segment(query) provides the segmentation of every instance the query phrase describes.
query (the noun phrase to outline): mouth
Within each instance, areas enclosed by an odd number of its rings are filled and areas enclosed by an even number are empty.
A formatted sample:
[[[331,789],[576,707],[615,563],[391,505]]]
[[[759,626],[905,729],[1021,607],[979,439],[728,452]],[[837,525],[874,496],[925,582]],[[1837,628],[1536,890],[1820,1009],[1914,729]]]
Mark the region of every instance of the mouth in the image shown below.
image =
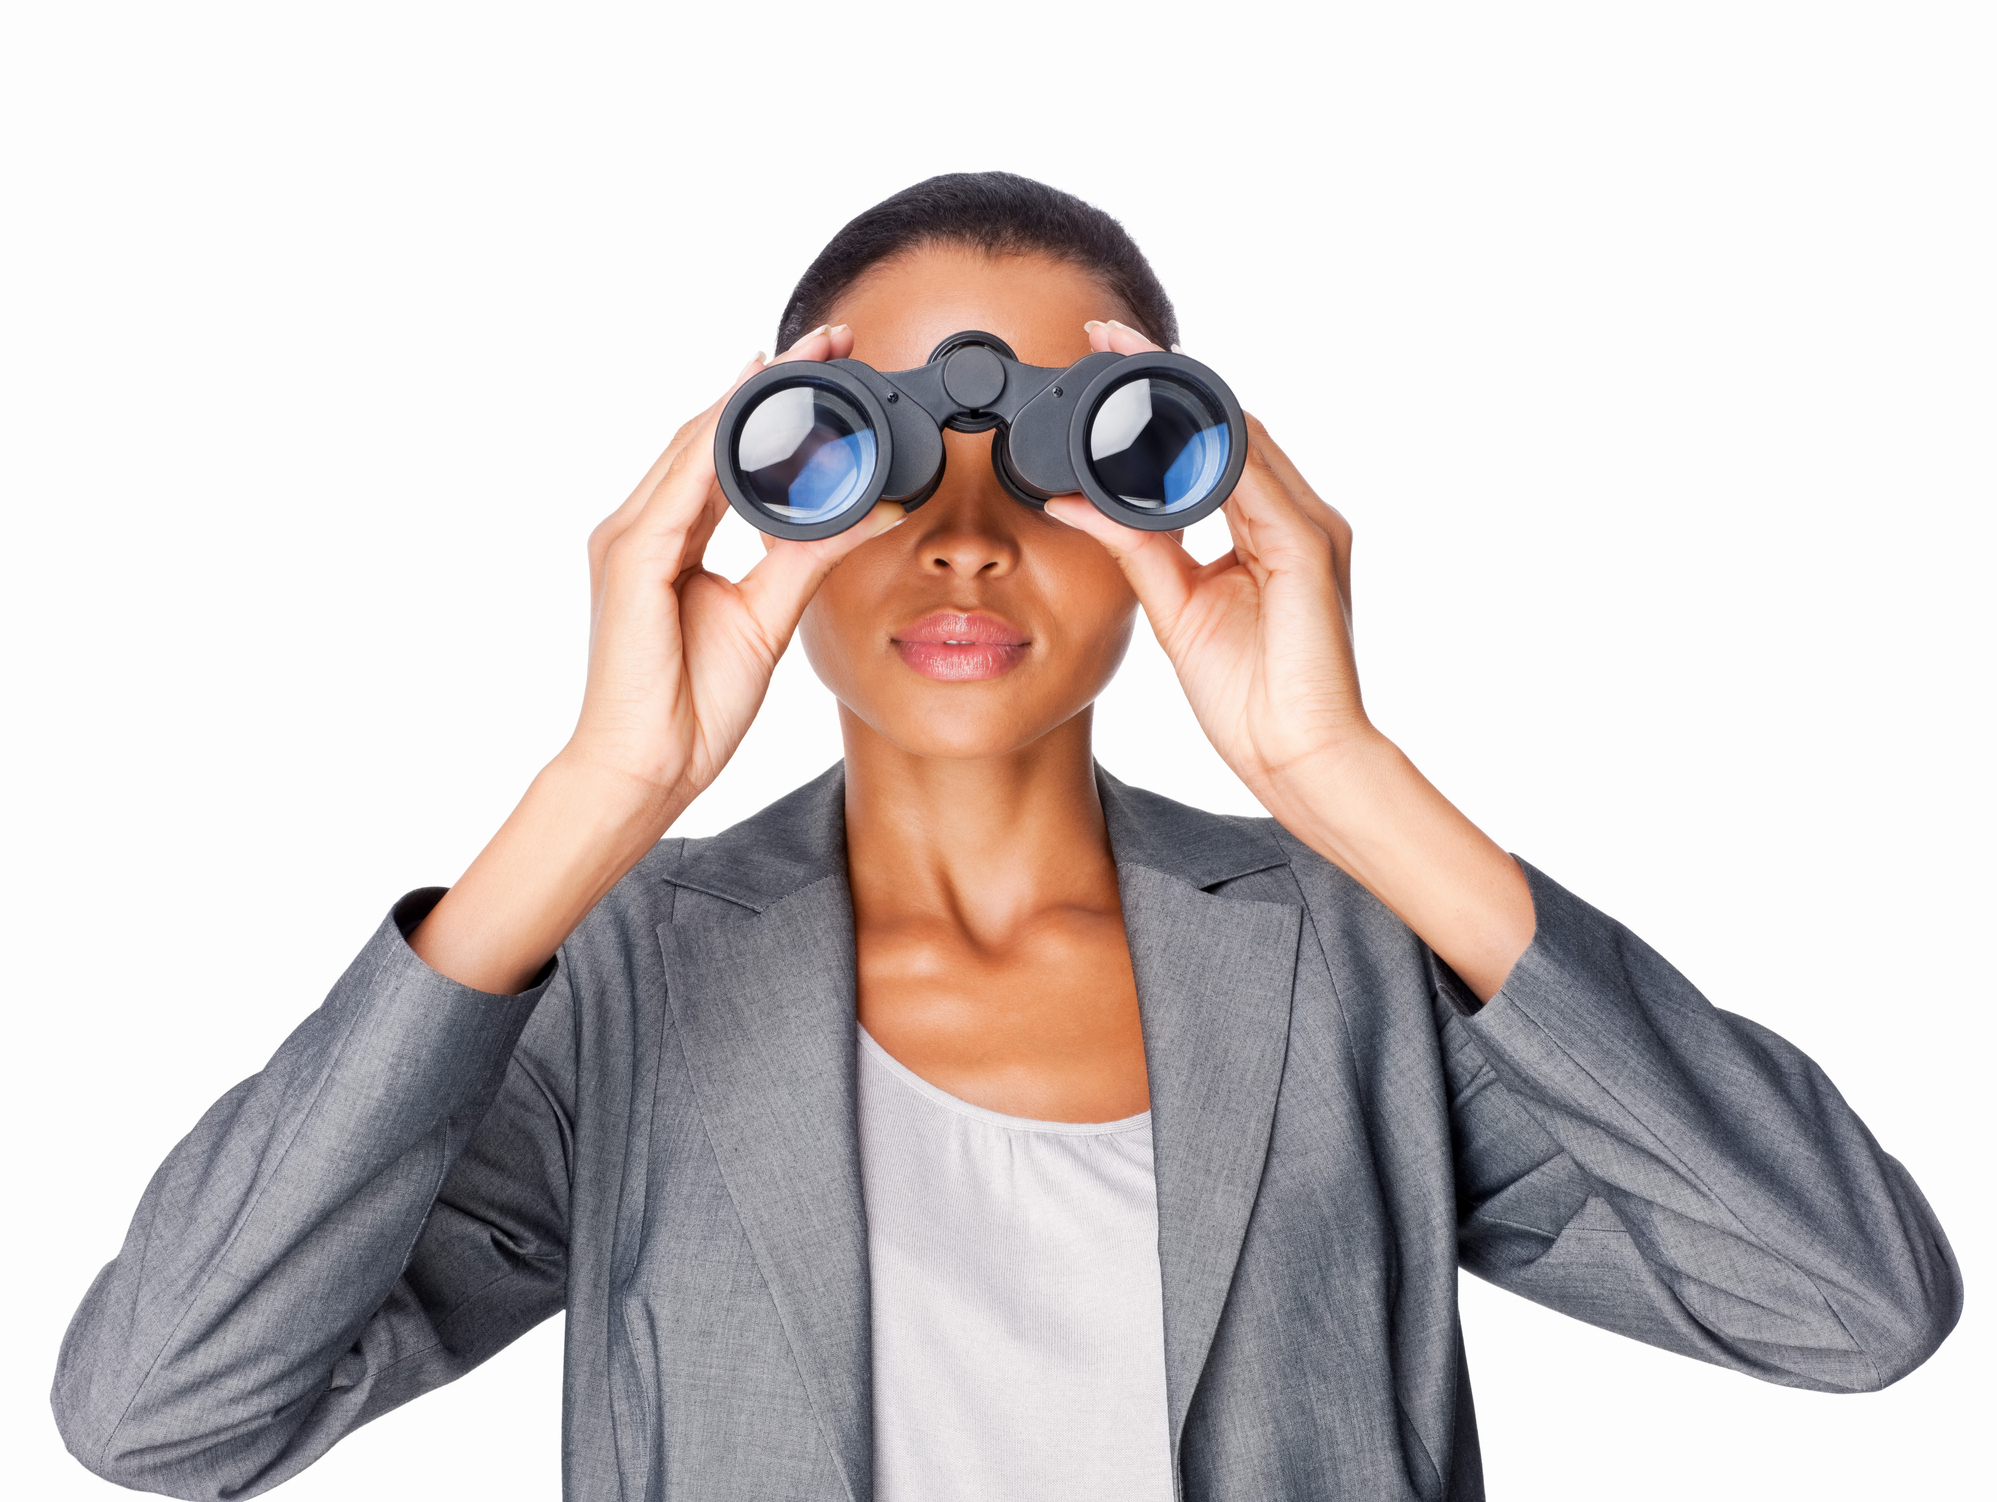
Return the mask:
[[[919,673],[940,681],[977,681],[999,677],[1023,661],[1031,644],[1025,633],[993,615],[934,611],[894,633],[891,642],[905,663]]]

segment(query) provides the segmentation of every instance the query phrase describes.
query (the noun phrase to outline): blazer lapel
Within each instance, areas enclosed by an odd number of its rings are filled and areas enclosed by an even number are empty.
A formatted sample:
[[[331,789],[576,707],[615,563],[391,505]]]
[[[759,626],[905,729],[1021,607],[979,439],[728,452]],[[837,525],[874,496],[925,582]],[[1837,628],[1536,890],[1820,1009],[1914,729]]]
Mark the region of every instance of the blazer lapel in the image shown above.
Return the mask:
[[[672,920],[657,929],[668,976],[668,1000],[709,1136],[853,1502],[872,1498],[870,1294],[857,1136],[854,942],[851,901],[844,870],[843,783],[837,769],[728,835],[694,849],[664,878],[680,888]],[[1142,1018],[1152,1106],[1170,1427],[1174,1454],[1228,1294],[1265,1162],[1285,1059],[1301,919],[1300,905],[1223,898],[1201,889],[1288,861],[1266,829],[1174,805],[1100,775]]]
[[[1285,1062],[1302,913],[1299,905],[1220,898],[1200,886],[1286,862],[1279,846],[1263,832],[1132,792],[1104,777],[1103,784],[1143,1028],[1152,1107],[1170,1430],[1175,1459],[1192,1398],[1225,1305],[1261,1179]],[[1182,823],[1185,842],[1172,839]]]
[[[667,969],[669,1003],[711,1143],[778,1310],[815,1411],[855,1502],[872,1498],[871,1361],[867,1248],[857,1140],[854,946],[851,903],[842,863],[780,898],[702,895],[724,885],[696,866],[675,902],[674,918],[657,929]],[[843,824],[832,811],[832,839],[842,840]]]

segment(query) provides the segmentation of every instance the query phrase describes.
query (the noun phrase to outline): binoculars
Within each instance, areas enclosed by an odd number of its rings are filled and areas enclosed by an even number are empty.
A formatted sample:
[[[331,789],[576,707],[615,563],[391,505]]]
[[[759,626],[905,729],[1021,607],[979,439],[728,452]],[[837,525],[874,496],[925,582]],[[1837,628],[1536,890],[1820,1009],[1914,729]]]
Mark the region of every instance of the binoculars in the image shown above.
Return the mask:
[[[1249,446],[1241,409],[1228,387],[1207,367],[1181,354],[1097,352],[1064,369],[1027,366],[999,337],[977,330],[946,338],[919,368],[884,374],[855,359],[788,362],[763,369],[740,387],[722,411],[715,439],[716,475],[731,506],[754,526],[779,538],[811,540],[843,532],[884,498],[911,510],[934,494],[945,472],[944,428],[970,433],[994,431],[989,455],[1000,484],[1013,498],[1036,509],[1055,496],[1079,491],[1110,518],[1135,528],[1162,532],[1186,526],[1222,506],[1242,473]]]

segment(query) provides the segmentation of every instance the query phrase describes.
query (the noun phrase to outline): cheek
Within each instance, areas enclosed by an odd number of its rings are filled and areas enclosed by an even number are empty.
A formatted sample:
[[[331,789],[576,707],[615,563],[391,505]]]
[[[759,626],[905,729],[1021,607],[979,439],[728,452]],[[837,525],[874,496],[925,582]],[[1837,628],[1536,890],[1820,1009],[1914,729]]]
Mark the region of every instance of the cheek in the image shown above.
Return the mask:
[[[1119,567],[1093,540],[1069,532],[1056,543],[1051,537],[1040,552],[1043,594],[1050,602],[1080,672],[1113,672],[1129,645],[1138,603]]]
[[[1126,655],[1134,634],[1134,626],[1138,608],[1134,598],[1127,608],[1115,614],[1106,622],[1103,637],[1107,670],[1105,678],[1116,671]]]
[[[1133,637],[1137,606],[1133,599],[1123,608],[1094,613],[1085,621],[1077,621],[1076,648],[1073,654],[1071,696],[1084,702],[1093,701],[1107,686],[1122,664]]]
[[[880,537],[847,556],[820,585],[801,616],[797,634],[811,667],[824,685],[842,699],[849,699],[856,690],[866,648],[873,642],[882,595],[895,568],[891,560],[867,556],[887,540]]]
[[[826,600],[826,588],[821,587],[801,616],[797,634],[808,662],[821,683],[837,696],[844,698],[851,688],[852,654],[839,631],[840,617],[834,602]]]

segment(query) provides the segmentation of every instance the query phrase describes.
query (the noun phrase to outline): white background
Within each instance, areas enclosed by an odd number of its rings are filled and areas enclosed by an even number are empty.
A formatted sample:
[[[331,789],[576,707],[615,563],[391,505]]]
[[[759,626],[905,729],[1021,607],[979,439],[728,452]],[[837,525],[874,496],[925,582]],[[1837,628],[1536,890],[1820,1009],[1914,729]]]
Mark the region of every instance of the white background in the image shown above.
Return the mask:
[[[584,538],[670,436],[769,336],[794,277],[846,217],[932,171],[1006,166],[1081,193],[1126,221],[1179,303],[1187,348],[1222,371],[1356,527],[1359,647],[1375,719],[1494,836],[1645,935],[1711,995],[1805,1046],[1926,1188],[1966,1268],[1970,1312],[1935,1359],[1884,1395],[1840,1399],[1771,1388],[1586,1329],[1465,1279],[1464,1308],[1492,1495],[1554,1499],[1946,1496],[1979,1486],[1990,1408],[1990,573],[1994,445],[1993,20],[1978,4],[1258,6],[882,7],[17,6],[0,34],[0,404],[4,537],[7,1272],[0,1438],[10,1496],[110,1496],[63,1454],[44,1400],[62,1327],[162,1156],[212,1098],[261,1064],[405,888],[454,878],[568,731],[584,656]],[[292,1498],[556,1497],[559,1321],[461,1382],[360,1432],[288,1489]],[[1215,809],[1252,809],[1202,740],[1147,638],[1101,706],[1100,756],[1121,777]],[[830,702],[793,655],[737,761],[686,822],[720,829],[837,757]],[[756,545],[732,518],[720,550],[746,564]]]

